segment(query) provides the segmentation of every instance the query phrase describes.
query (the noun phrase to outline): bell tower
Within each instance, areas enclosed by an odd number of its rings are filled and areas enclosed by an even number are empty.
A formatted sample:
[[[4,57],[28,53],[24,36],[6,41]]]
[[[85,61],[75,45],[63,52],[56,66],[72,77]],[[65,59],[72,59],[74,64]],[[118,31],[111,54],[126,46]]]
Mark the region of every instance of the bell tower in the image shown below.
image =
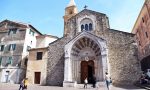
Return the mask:
[[[70,18],[78,13],[78,11],[74,0],[70,0],[70,2],[65,9],[65,15],[63,16],[64,20],[64,36],[66,36],[69,32],[67,29],[67,22],[69,18],[70,20]]]

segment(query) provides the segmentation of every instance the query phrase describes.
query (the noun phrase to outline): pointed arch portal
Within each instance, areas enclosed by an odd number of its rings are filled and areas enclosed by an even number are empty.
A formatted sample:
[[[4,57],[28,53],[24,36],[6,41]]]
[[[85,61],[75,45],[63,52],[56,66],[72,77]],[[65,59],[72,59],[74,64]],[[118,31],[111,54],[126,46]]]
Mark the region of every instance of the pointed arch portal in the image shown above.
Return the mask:
[[[92,83],[93,77],[94,73],[95,75],[95,70],[96,64],[95,66],[94,61],[97,62],[101,55],[101,53],[99,45],[93,40],[87,37],[83,37],[81,38],[75,42],[73,46],[72,45],[71,53],[71,57],[73,68],[72,73],[76,73],[77,71],[81,72],[80,73],[80,75],[77,75],[74,74],[72,75],[74,79],[75,80],[81,83],[84,83],[85,78],[87,78],[89,83]],[[77,70],[76,70],[75,63],[78,62],[78,64],[80,60],[79,68],[80,67],[78,70]],[[76,80],[79,79],[79,78],[76,77],[78,77],[80,76],[80,79],[81,80]],[[77,58],[78,57],[80,58]],[[79,70],[80,68],[80,71]]]
[[[105,41],[99,38],[99,40],[98,41],[97,37],[93,36],[92,35],[85,32],[82,33],[82,34],[75,38],[71,41],[65,46],[65,65],[64,82],[67,81],[72,82],[76,81],[78,83],[83,83],[85,79],[86,78],[87,78],[89,83],[92,83],[93,74],[95,76],[97,81],[103,81],[104,79],[104,74],[106,67],[106,49],[103,48],[106,48],[106,44]]]

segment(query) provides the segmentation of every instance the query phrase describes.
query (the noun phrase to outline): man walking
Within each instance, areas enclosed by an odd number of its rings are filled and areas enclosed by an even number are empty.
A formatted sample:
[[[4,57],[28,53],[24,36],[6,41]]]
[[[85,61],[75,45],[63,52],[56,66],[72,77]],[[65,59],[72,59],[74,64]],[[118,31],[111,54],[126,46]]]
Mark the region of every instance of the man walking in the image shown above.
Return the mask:
[[[104,74],[106,74],[105,77],[107,88],[109,90],[110,81],[110,77],[109,77],[107,72]]]

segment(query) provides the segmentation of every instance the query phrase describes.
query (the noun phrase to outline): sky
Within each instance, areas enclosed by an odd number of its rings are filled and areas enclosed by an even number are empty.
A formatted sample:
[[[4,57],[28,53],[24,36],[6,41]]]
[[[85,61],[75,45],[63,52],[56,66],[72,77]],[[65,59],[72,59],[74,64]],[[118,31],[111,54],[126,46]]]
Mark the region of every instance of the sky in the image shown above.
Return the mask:
[[[38,30],[42,33],[44,34],[48,34],[60,37],[64,36],[63,35],[64,23],[63,18],[65,10],[65,7],[69,4],[70,0],[0,0],[0,21],[2,21],[6,19],[19,22],[28,23],[35,27]],[[145,0],[75,0],[76,6],[77,4],[78,11],[82,11],[84,6],[86,5],[88,6],[87,10],[88,9],[102,13],[105,13],[109,18],[110,28],[126,32],[131,32],[131,31],[138,16]]]

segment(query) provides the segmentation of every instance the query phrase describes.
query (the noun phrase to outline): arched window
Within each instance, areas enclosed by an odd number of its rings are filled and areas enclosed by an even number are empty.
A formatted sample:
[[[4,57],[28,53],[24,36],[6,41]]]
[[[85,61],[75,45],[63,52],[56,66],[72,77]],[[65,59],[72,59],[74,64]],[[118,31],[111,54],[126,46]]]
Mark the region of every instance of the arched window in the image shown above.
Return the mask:
[[[85,30],[88,31],[88,24],[85,24]]]
[[[85,30],[84,29],[84,25],[81,25],[81,31]]]
[[[94,23],[93,23],[92,19],[88,18],[85,18],[81,20],[80,23],[80,27],[79,27],[81,32],[82,31],[84,30],[87,31],[92,31],[94,27]]]
[[[92,29],[92,24],[90,22],[89,27],[89,31],[93,30]]]

